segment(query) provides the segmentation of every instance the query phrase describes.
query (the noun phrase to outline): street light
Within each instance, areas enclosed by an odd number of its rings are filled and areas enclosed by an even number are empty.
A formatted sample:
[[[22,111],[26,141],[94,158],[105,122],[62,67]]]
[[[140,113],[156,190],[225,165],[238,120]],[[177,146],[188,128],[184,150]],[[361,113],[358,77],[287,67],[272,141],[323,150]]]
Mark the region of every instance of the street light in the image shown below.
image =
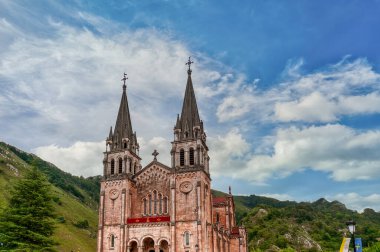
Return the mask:
[[[347,228],[348,226],[349,231],[352,235],[352,239],[353,243],[354,252],[356,252],[355,239],[355,228],[356,222],[353,220],[346,222]]]

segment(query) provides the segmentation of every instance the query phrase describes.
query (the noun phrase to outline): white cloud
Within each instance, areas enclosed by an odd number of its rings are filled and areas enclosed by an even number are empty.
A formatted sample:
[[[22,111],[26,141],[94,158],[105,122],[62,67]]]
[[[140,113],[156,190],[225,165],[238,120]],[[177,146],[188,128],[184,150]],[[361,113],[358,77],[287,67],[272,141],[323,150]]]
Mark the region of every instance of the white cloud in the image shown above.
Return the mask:
[[[150,139],[156,136],[170,138],[177,113],[180,113],[187,75],[185,61],[189,55],[196,54],[192,78],[200,103],[212,95],[208,86],[214,86],[222,90],[235,84],[227,85],[235,79],[232,74],[224,75],[218,71],[222,65],[198,53],[193,53],[180,41],[174,39],[167,33],[153,29],[124,30],[116,32],[105,27],[117,27],[117,24],[90,14],[81,12],[72,12],[72,17],[79,19],[91,28],[76,28],[50,18],[41,17],[45,22],[45,29],[49,30],[49,36],[39,36],[28,33],[4,19],[0,23],[0,37],[10,37],[13,41],[0,52],[0,84],[2,88],[0,95],[0,127],[9,129],[6,139],[11,143],[25,147],[47,146],[53,143],[62,146],[68,146],[77,141],[86,141],[105,138],[109,127],[115,123],[121,92],[121,76],[125,70],[130,78],[127,83],[128,98],[134,128],[139,136]],[[28,139],[20,140],[17,136],[23,134],[29,135]],[[12,121],[12,128],[8,127],[9,121]],[[199,106],[202,114],[203,106]],[[31,124],[34,127],[24,127]]]
[[[142,162],[143,166],[147,165],[149,163],[153,160],[153,158],[152,154],[154,150],[157,150],[159,154],[157,157],[157,160],[162,163],[170,167],[171,167],[171,153],[170,155],[171,146],[170,141],[162,137],[154,137],[148,141],[146,141],[142,138],[138,139],[140,146]]]
[[[63,147],[56,145],[41,146],[34,149],[32,151],[41,158],[54,164],[61,169],[74,175],[81,176],[88,176],[103,175],[103,153],[105,150],[105,141],[97,142],[83,142],[79,141],[67,147]],[[154,159],[151,154],[155,149],[160,153],[158,157],[158,161],[171,167],[170,158],[170,142],[162,137],[155,137],[146,142],[143,138],[138,138],[138,141],[141,147],[140,152],[142,159],[142,165],[145,166]]]
[[[254,155],[249,154],[249,145],[239,132],[231,132],[224,137],[220,137],[212,142],[212,158],[211,163],[216,175],[223,174],[257,183],[264,183],[270,179],[275,178],[282,178],[288,176],[293,173],[307,169],[311,169],[328,173],[335,181],[366,180],[380,178],[380,131],[371,131],[361,132],[343,125],[336,124],[329,125],[306,127],[300,128],[294,127],[279,129],[273,139],[272,153],[267,154],[263,153],[259,153]],[[240,155],[234,155],[235,152]]]
[[[43,159],[55,164],[56,166],[65,171],[75,175],[90,176],[101,175],[103,170],[102,164],[103,156],[103,151],[105,151],[105,142],[103,141],[101,142],[76,142],[72,145],[68,147],[62,147],[55,145],[44,146],[36,148],[33,151],[34,153]]]
[[[380,113],[380,74],[375,71],[366,59],[361,58],[350,61],[348,57],[343,60],[322,70],[307,74],[301,74],[302,59],[286,67],[283,77],[289,79],[278,84],[267,90],[260,90],[255,88],[247,89],[247,84],[245,80],[241,82],[233,88],[226,92],[218,106],[217,115],[221,122],[247,118],[254,121],[260,122],[270,120],[274,122],[289,122],[293,121],[310,122],[333,122],[338,121],[343,115],[352,115]]]
[[[210,162],[211,172],[213,176],[226,175],[226,174],[234,176],[234,174],[239,172],[240,167],[244,165],[244,156],[248,153],[249,149],[249,144],[244,140],[242,135],[236,127],[228,132],[225,136],[218,136],[215,138],[209,138],[208,140],[210,147],[210,151],[209,155],[211,159]]]
[[[362,58],[351,61],[346,58],[340,62],[327,68],[328,69],[309,74],[300,76],[290,81],[283,84],[284,88],[282,91],[288,94],[287,101],[277,101],[275,105],[275,118],[281,121],[296,121],[319,122],[333,122],[339,120],[339,116],[350,115],[380,113],[379,105],[380,101],[379,90],[380,76],[365,59]]]
[[[329,100],[325,97],[319,92],[314,92],[306,96],[302,97],[300,101],[295,101],[280,103],[276,103],[275,108],[275,115],[279,120],[284,121],[296,121],[301,120],[309,122],[319,121],[323,122],[327,122],[336,121],[337,118],[334,111],[336,106],[334,102]]]
[[[375,210],[376,211],[380,211],[380,194],[376,194],[376,193],[368,195],[361,195],[357,193],[352,192],[350,193],[333,195],[325,197],[329,200],[336,200],[341,202],[345,204],[347,208],[352,209],[359,210],[357,211],[361,212],[366,208],[370,208]]]

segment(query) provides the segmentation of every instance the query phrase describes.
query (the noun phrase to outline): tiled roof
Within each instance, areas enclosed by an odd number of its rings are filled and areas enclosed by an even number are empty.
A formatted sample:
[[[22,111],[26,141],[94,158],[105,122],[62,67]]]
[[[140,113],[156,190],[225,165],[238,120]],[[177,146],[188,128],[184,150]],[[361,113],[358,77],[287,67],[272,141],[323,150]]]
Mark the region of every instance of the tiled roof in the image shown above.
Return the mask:
[[[219,205],[217,204],[227,203],[227,198],[225,197],[214,197],[213,200],[213,205]]]

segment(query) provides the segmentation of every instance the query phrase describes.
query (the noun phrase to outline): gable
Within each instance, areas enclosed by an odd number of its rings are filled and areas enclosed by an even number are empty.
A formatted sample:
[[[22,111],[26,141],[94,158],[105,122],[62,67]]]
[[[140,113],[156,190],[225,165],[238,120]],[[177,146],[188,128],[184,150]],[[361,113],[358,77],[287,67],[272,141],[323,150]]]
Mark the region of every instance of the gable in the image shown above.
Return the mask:
[[[168,167],[156,161],[153,161],[145,167],[134,176],[134,180],[135,180],[138,187],[142,185],[145,185],[158,183],[164,181],[166,182],[169,181],[169,177],[171,173],[171,169]]]

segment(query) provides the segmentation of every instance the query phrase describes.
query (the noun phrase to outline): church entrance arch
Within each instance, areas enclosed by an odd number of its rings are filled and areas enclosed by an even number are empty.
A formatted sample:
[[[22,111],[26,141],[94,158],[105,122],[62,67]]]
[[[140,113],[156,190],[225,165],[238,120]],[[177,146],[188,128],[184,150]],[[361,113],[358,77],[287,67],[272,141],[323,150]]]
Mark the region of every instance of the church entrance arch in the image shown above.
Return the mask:
[[[161,240],[159,246],[160,252],[169,252],[169,245],[167,241],[165,240]]]
[[[138,245],[136,241],[132,241],[131,243],[130,241],[129,248],[128,252],[138,252]]]
[[[143,241],[142,243],[143,245],[143,252],[155,252],[154,244],[154,240],[150,237],[146,237]]]

